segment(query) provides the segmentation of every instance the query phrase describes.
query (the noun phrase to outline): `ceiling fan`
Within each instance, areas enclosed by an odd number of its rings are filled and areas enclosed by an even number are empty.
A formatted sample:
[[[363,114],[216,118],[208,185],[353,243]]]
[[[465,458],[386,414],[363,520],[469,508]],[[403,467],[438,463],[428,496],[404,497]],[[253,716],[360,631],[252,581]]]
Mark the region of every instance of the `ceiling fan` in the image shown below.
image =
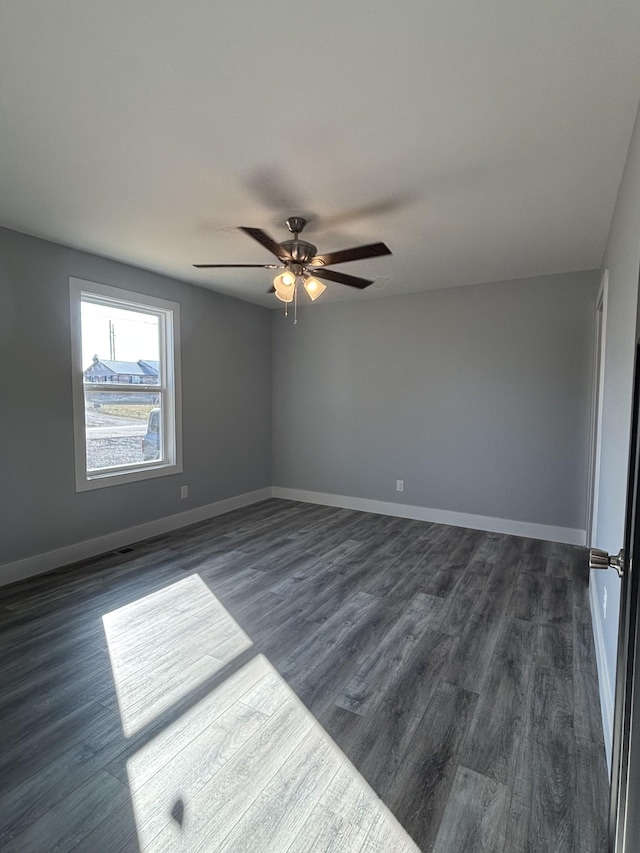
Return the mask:
[[[325,291],[326,287],[319,279],[323,279],[361,289],[368,287],[373,281],[325,268],[335,264],[392,254],[386,245],[380,242],[324,254],[318,254],[316,246],[298,238],[307,223],[305,217],[293,216],[286,220],[287,227],[294,237],[279,244],[261,229],[241,226],[241,230],[258,242],[278,259],[279,264],[193,264],[198,269],[221,268],[260,268],[284,271],[275,276],[271,290],[284,303],[291,303],[296,296],[298,281],[302,283],[308,295],[313,301]]]

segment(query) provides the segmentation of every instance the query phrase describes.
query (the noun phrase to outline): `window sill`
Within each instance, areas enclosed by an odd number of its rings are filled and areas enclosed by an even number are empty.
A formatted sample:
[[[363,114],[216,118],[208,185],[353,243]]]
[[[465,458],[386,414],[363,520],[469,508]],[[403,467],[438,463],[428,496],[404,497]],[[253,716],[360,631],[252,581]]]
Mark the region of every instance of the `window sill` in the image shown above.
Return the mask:
[[[118,472],[98,473],[76,480],[76,492],[80,492],[120,485],[182,473],[182,465],[175,463],[161,463],[154,465],[146,465],[137,469],[130,468],[125,471]]]

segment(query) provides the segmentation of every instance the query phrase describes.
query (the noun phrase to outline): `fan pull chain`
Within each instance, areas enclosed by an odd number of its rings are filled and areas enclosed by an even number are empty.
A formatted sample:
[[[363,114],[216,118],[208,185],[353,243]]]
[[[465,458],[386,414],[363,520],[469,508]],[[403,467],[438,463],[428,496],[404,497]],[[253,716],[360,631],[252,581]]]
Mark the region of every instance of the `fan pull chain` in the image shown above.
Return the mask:
[[[297,300],[298,286],[297,277],[294,286],[294,325],[297,324]]]

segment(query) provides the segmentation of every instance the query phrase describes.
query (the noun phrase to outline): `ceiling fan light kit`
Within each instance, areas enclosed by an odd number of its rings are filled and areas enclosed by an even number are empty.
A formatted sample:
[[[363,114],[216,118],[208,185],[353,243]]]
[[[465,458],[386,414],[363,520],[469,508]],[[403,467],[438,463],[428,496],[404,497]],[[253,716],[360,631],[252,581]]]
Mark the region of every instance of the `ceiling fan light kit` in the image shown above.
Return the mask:
[[[326,285],[309,275],[304,275],[304,287],[311,300],[314,301],[326,290]]]
[[[289,303],[293,301],[295,293],[296,283],[296,278],[290,271],[286,270],[274,278],[273,284],[276,297],[285,303]]]
[[[288,304],[295,300],[299,281],[310,298],[314,302],[326,289],[326,285],[319,278],[360,289],[368,287],[373,281],[324,268],[334,264],[392,254],[384,243],[370,244],[320,255],[315,245],[300,239],[299,235],[306,225],[306,220],[299,216],[291,216],[286,221],[287,228],[293,235],[293,239],[278,243],[260,229],[242,226],[239,229],[258,242],[279,260],[282,264],[195,264],[195,268],[259,268],[284,270],[275,276],[272,290],[278,299],[285,304],[285,315]]]

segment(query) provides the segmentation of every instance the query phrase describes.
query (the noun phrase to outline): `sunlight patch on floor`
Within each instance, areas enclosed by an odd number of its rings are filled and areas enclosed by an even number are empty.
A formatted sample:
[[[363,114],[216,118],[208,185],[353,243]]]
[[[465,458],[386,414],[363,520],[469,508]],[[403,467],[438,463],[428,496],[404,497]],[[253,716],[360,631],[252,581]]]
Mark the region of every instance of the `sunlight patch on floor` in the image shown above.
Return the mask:
[[[103,616],[103,623],[124,734],[129,737],[139,731],[217,672],[251,645],[251,641],[198,575],[193,575]]]
[[[418,850],[397,821],[264,656],[258,655],[129,759],[127,768],[140,850],[161,853],[165,851],[284,851],[379,851],[383,853]]]
[[[229,675],[142,746],[126,762],[140,852],[187,851],[302,853],[366,851],[370,853],[417,853],[418,847],[264,655],[257,655]],[[136,732],[252,645],[250,640],[199,576],[194,575],[103,617],[125,735]]]

